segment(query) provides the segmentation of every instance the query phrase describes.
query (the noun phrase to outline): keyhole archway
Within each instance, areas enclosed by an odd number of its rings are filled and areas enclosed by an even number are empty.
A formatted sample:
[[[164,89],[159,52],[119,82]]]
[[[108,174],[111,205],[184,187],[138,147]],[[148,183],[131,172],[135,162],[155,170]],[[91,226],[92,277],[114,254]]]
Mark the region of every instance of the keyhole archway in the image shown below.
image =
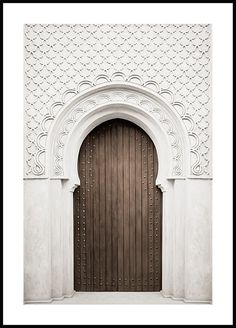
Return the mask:
[[[73,192],[81,183],[77,168],[80,149],[85,138],[95,128],[104,122],[113,119],[122,119],[130,121],[140,127],[152,140],[158,155],[158,173],[154,184],[162,190],[162,258],[161,291],[163,295],[190,300],[204,298],[196,291],[191,288],[193,280],[197,281],[199,275],[193,276],[192,261],[194,251],[191,247],[191,234],[188,234],[190,221],[186,221],[186,216],[191,217],[191,208],[187,204],[192,204],[196,199],[189,198],[190,194],[198,189],[192,187],[197,185],[200,191],[203,187],[190,176],[190,144],[187,130],[173,105],[165,100],[161,94],[157,94],[146,87],[128,82],[107,82],[90,88],[76,95],[62,105],[60,112],[52,123],[47,140],[46,158],[48,179],[43,184],[49,195],[50,211],[50,226],[48,242],[50,260],[47,265],[50,279],[46,280],[47,290],[47,299],[55,299],[72,295],[74,291],[74,247],[73,224]],[[34,290],[30,283],[27,288]]]
[[[155,147],[151,139],[142,129],[132,122],[121,119],[113,119],[104,122],[91,131],[84,140],[81,146],[78,161],[78,171],[80,179],[80,186],[75,189],[74,194],[74,290],[79,291],[160,291],[162,282],[162,193],[155,183],[158,172],[158,159]]]

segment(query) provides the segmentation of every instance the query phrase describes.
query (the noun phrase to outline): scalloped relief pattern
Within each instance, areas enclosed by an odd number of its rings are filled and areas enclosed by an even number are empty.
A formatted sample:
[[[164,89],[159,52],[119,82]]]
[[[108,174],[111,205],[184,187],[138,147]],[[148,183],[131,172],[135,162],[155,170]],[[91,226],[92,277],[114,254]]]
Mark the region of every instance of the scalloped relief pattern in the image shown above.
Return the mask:
[[[175,108],[184,122],[189,135],[191,146],[191,172],[195,175],[210,175],[210,101],[210,25],[25,25],[25,145],[26,149],[25,160],[25,174],[29,176],[36,175],[43,175],[45,171],[45,152],[46,140],[51,123],[58,113],[61,107],[72,94],[76,94],[86,87],[91,87],[99,83],[110,81],[115,77],[150,88],[165,97]]]
[[[163,127],[166,132],[170,142],[172,150],[172,161],[173,165],[171,174],[174,176],[178,176],[182,174],[183,170],[183,152],[181,143],[177,132],[172,123],[172,118],[167,116],[159,106],[154,102],[152,98],[143,95],[137,92],[125,89],[121,87],[119,89],[115,88],[111,90],[103,90],[96,93],[83,99],[78,103],[69,111],[67,116],[61,125],[54,148],[54,174],[58,176],[64,175],[63,166],[64,150],[67,138],[68,135],[75,125],[80,119],[82,115],[98,106],[117,103],[126,104],[132,104],[140,107],[145,111],[151,113],[154,117]],[[64,94],[64,98],[69,95],[73,97],[75,93],[75,90],[71,90]],[[104,83],[104,79],[108,82],[108,77],[104,76],[97,77],[96,84],[101,78]],[[121,73],[118,73],[113,76],[113,82],[116,77],[121,77]],[[138,76],[130,76],[129,83],[133,78],[136,80]],[[85,84],[90,88],[90,82],[86,81]],[[149,84],[153,86],[152,80]],[[154,84],[157,88],[159,87],[155,84]],[[139,80],[140,84],[141,80]],[[149,83],[147,85],[148,88]],[[174,101],[173,104],[175,106]]]

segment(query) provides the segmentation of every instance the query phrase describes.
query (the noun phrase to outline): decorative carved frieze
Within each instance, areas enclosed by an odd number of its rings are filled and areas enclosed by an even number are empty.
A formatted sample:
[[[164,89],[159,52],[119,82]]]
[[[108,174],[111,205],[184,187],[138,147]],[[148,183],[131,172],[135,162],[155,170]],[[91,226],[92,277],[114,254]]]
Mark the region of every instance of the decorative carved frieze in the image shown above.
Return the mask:
[[[56,143],[54,149],[54,163],[55,161],[54,172],[55,175],[64,175],[63,168],[64,149],[68,135],[75,125],[85,113],[95,108],[95,107],[109,104],[113,105],[117,103],[127,105],[133,105],[141,107],[145,111],[151,113],[155,119],[159,121],[168,136],[172,151],[172,160],[173,164],[172,173],[175,176],[182,175],[183,162],[182,153],[183,155],[182,145],[178,133],[175,128],[171,117],[164,112],[161,107],[157,105],[153,99],[132,90],[124,89],[115,87],[111,90],[101,91],[84,98],[71,109],[62,124],[60,130],[57,135]],[[71,90],[71,95],[74,95],[74,90]]]
[[[96,85],[119,80],[143,86],[150,89],[167,100],[176,111],[183,121],[188,133],[191,146],[191,171],[193,175],[210,175],[210,47],[210,25],[26,25],[25,30],[25,147],[25,173],[29,176],[34,176],[44,175],[46,162],[45,158],[46,142],[52,121],[57,117],[61,108],[72,96],[77,95],[86,88],[92,88]],[[176,156],[173,174],[181,174],[182,167],[181,156],[176,145],[175,150]],[[149,99],[142,99],[135,94],[136,100],[144,110],[152,111],[153,105]],[[107,97],[114,98],[116,93],[105,94],[99,101],[98,94],[95,98],[87,99],[89,106],[100,101],[106,101]],[[60,156],[55,152],[55,171],[61,175]],[[124,102],[130,102],[130,95],[123,92]],[[173,133],[174,129],[170,124],[166,133]],[[162,113],[159,117],[160,122],[168,118],[161,117]],[[89,110],[84,106],[81,111]]]

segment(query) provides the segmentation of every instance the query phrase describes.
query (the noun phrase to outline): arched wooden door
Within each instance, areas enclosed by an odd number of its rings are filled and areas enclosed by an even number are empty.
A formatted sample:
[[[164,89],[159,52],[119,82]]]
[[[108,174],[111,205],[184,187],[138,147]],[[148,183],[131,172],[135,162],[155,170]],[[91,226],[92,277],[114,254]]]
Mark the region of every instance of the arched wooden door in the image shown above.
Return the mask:
[[[114,119],[106,122],[95,128],[86,138],[81,147],[78,163],[80,186],[74,191],[74,287],[76,291],[159,291],[161,287],[161,263],[162,243],[161,239],[162,207],[162,193],[155,185],[155,180],[157,173],[157,156],[153,142],[143,130],[129,121],[118,119]]]

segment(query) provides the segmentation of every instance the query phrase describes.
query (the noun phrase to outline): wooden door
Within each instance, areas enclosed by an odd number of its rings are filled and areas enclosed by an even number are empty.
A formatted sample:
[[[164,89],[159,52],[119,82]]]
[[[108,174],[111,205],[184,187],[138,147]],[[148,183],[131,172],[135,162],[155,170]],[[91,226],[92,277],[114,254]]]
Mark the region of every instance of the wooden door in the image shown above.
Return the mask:
[[[161,287],[161,260],[162,244],[161,240],[162,204],[162,193],[155,185],[158,165],[156,152],[153,142],[143,130],[129,121],[117,119],[105,122],[94,129],[86,138],[81,147],[78,163],[80,186],[74,191],[74,287],[76,291],[159,291]]]

